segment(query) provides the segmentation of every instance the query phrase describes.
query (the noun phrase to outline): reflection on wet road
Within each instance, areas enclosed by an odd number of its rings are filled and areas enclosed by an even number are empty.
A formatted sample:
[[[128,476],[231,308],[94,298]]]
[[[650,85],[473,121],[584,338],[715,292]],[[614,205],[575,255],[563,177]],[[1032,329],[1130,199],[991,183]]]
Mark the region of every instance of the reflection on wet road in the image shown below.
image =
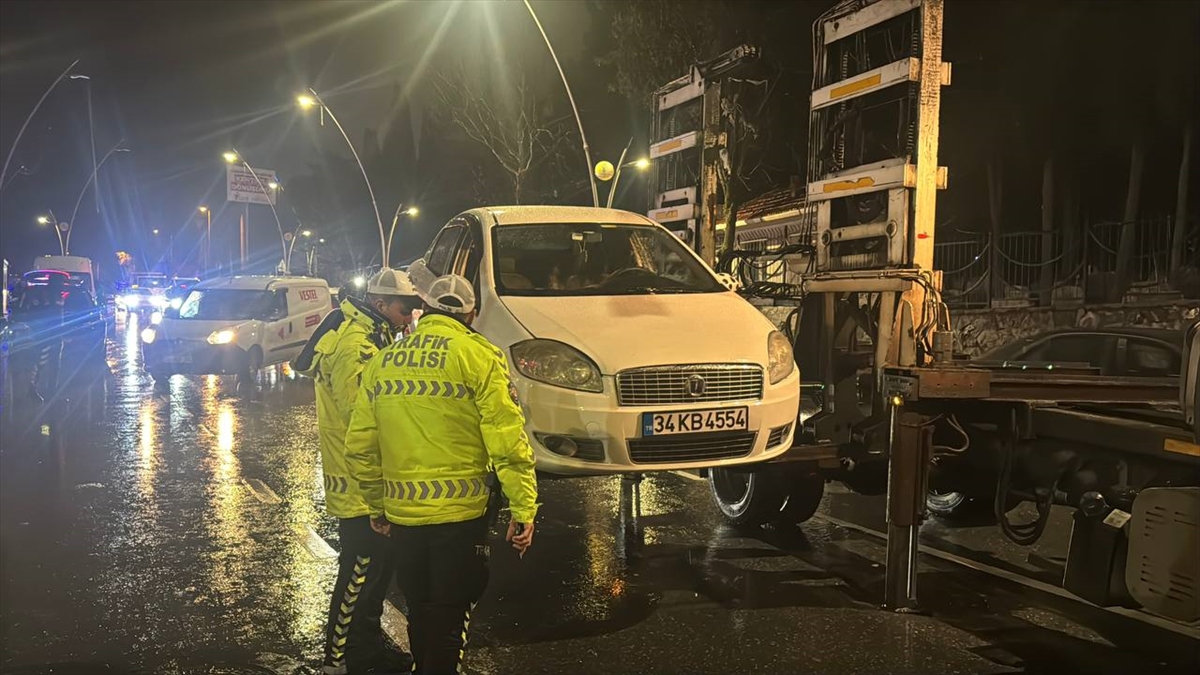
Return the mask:
[[[317,673],[322,623],[335,568],[323,540],[337,546],[334,523],[324,515],[311,385],[283,368],[261,373],[261,395],[251,400],[234,396],[232,379],[205,376],[172,378],[168,391],[157,396],[138,362],[136,321],[114,327],[101,369],[81,369],[65,404],[4,406],[0,458],[0,641],[4,673]],[[946,560],[925,556],[921,569],[921,596],[932,616],[902,616],[881,611],[883,543],[870,534],[883,516],[879,501],[831,489],[819,517],[794,532],[740,534],[721,523],[704,482],[666,473],[647,477],[640,485],[640,516],[621,506],[634,484],[616,477],[541,481],[543,507],[536,545],[522,561],[503,545],[493,546],[492,583],[473,620],[467,670],[476,673],[989,673],[1029,671],[1189,672],[1200,662],[1200,642],[1128,618],[1001,580]],[[1054,560],[1063,553],[1049,545],[1036,553],[1004,546],[982,527],[955,531],[930,522],[924,537],[940,548],[1032,576],[1048,574],[1030,560]]]

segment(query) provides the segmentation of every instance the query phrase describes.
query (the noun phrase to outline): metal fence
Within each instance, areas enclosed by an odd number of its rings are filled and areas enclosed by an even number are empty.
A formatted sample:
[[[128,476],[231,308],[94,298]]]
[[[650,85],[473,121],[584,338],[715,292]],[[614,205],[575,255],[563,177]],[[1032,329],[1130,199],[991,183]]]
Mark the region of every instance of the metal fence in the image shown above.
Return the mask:
[[[1123,224],[1119,222],[1088,223],[1077,232],[1019,232],[1002,234],[994,242],[988,235],[965,233],[969,238],[935,244],[934,267],[943,271],[943,295],[948,304],[961,308],[990,306],[995,300],[1022,301],[1045,305],[1063,297],[1102,301],[1109,297],[1114,283]],[[1138,221],[1132,229],[1133,243],[1130,279],[1134,287],[1168,288],[1174,222],[1169,216]],[[1187,228],[1181,259],[1184,265],[1193,266],[1200,264],[1200,229],[1192,221]]]

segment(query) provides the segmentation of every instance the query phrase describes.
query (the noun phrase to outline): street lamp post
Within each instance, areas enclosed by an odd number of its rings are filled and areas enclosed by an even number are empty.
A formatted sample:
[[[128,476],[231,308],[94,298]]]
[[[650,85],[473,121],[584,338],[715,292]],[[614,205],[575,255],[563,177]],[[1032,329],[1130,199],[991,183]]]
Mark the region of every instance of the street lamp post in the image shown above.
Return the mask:
[[[211,271],[211,263],[210,259],[211,249],[211,210],[206,206],[202,205],[197,209],[200,213],[205,215],[206,219],[206,229],[204,251],[204,271],[206,275]]]
[[[596,181],[592,171],[592,163],[590,155],[590,150],[576,104],[567,79],[551,43],[539,19],[528,0],[523,1],[543,38],[558,71],[570,103],[580,135],[590,184],[594,207],[599,207],[599,201]]]
[[[125,139],[121,139],[113,148],[109,150],[95,167],[94,170],[85,183],[79,194],[70,219],[68,222],[71,227],[68,231],[66,239],[66,248],[69,252],[70,236],[73,231],[76,217],[83,198],[89,186],[97,179],[99,170],[109,158],[115,153],[120,152],[125,153],[130,151],[129,149],[120,147],[123,143]],[[98,186],[97,191],[98,196]]]
[[[52,210],[48,209],[49,217],[40,215],[37,219],[37,223],[41,225],[51,224],[57,236],[60,246],[60,254],[64,256],[67,255],[66,245],[62,233],[62,227],[63,223],[60,223]]]
[[[393,238],[399,218],[402,213],[411,217],[416,217],[419,213],[419,209],[414,206],[403,210],[404,204],[402,203],[398,205],[394,215],[389,233],[387,238],[386,249],[388,255],[384,255],[384,267],[387,267],[387,261],[390,256]]]
[[[612,209],[613,200],[616,193],[622,169],[631,166],[636,168],[641,171],[647,170],[650,165],[650,160],[643,158],[627,163],[623,162],[625,155],[624,151],[617,166],[607,201],[607,207]]]
[[[303,109],[308,109],[319,105],[321,112],[321,123],[324,124],[324,117],[327,113],[343,137],[353,156],[359,168],[367,188],[376,220],[380,238],[382,262],[385,268],[388,263],[388,248],[385,240],[384,231],[374,192],[364,167],[353,144],[340,123],[332,111],[324,102],[314,89],[308,88],[309,94],[297,96],[297,103]]]
[[[252,175],[266,197],[269,206],[277,225],[281,240],[281,251],[284,257],[282,262],[287,265],[288,250],[283,228],[274,205],[274,200],[267,186],[262,181],[258,175],[241,154],[235,149],[222,154],[223,159],[229,164],[241,163]],[[248,201],[247,203],[247,214],[248,212]]]
[[[4,178],[7,174],[7,169],[11,161],[13,155],[29,123],[40,108],[44,101],[63,78],[67,76],[75,67],[78,63],[80,59],[76,59],[53,81],[43,94],[20,128],[7,156],[2,168],[0,168],[0,186],[6,186]]]

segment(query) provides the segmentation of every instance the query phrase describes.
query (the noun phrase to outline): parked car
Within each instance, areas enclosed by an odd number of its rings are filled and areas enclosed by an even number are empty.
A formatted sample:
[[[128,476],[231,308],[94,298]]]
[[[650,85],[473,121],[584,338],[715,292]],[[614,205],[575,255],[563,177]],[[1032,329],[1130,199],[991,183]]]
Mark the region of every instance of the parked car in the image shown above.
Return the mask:
[[[1180,370],[1183,346],[1183,332],[1179,330],[1129,327],[1105,327],[1095,329],[1073,328],[1047,331],[1003,345],[975,359],[976,363],[1003,367],[1006,362],[1010,368],[1029,363],[1088,364],[1097,374],[1111,376],[1149,376],[1160,377],[1177,376]]]
[[[323,279],[298,277],[236,276],[204,281],[192,288],[178,309],[167,308],[159,324],[148,326],[141,334],[145,366],[157,383],[164,383],[173,373],[208,374],[229,373],[248,375],[263,367],[287,362],[296,356],[331,307],[329,288]]]
[[[78,372],[103,360],[106,326],[103,314],[83,280],[64,271],[54,270],[38,270],[24,274],[14,290],[10,308],[11,313],[1,340],[11,368],[14,382],[25,381],[33,393],[53,391],[58,385],[59,360],[65,358],[75,365],[73,372]]]
[[[540,471],[570,475],[700,468],[756,462],[776,456],[790,448],[798,411],[800,378],[788,340],[758,311],[726,286],[726,282],[665,228],[642,216],[617,210],[579,207],[517,206],[478,208],[455,217],[439,232],[424,257],[408,269],[419,290],[438,276],[455,272],[474,283],[479,307],[474,327],[507,353]]]
[[[1068,366],[1087,368],[1094,374],[1115,377],[1177,377],[1181,369],[1184,335],[1182,330],[1130,327],[1104,327],[1095,329],[1079,328],[1056,329],[1013,341],[984,354],[974,360],[975,364],[998,368],[1014,368]],[[963,471],[952,459],[947,459],[931,475],[932,488],[926,500],[927,508],[932,514],[945,518],[969,517],[980,514],[987,516],[993,508],[989,495],[981,494],[976,497],[961,491],[939,490],[942,471],[954,477],[946,483],[960,485]]]

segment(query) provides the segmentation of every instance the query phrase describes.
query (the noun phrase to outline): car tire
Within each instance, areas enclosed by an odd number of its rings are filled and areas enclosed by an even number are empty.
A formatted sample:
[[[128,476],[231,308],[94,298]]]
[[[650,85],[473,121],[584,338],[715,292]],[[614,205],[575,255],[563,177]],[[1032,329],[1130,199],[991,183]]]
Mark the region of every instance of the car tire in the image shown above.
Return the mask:
[[[820,474],[774,466],[763,466],[752,470],[719,468],[709,469],[710,489],[715,502],[727,520],[736,527],[751,528],[769,524],[781,526],[800,524],[812,517],[822,498],[824,481]]]
[[[262,369],[264,361],[263,353],[260,346],[256,345],[250,348],[248,354],[245,368],[237,377],[237,391],[243,395],[253,395],[255,386],[254,376]]]
[[[926,509],[929,514],[948,523],[960,524],[985,525],[995,523],[993,500],[986,498],[979,498],[960,491],[951,491],[939,492],[931,489],[927,494],[926,501]]]

